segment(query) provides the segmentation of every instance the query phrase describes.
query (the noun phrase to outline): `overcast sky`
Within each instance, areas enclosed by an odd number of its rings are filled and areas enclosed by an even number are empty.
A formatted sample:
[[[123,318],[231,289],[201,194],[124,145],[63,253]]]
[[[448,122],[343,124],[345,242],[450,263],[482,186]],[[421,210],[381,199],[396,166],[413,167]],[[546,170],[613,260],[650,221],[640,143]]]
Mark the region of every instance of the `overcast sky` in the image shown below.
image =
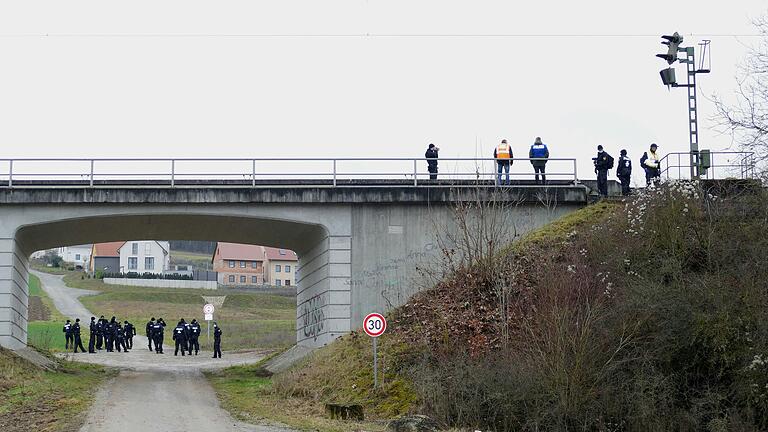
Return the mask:
[[[619,148],[628,148],[640,180],[638,158],[652,141],[658,142],[663,153],[688,150],[688,135],[685,90],[662,87],[658,73],[666,64],[653,56],[664,51],[658,35],[679,31],[691,45],[704,38],[712,39],[712,74],[700,78],[701,94],[732,94],[736,70],[756,32],[750,21],[768,10],[764,0],[717,2],[652,0],[637,2],[583,0],[526,2],[377,0],[341,1],[96,1],[8,1],[0,3],[0,157],[66,156],[77,157],[418,157],[432,141],[441,147],[440,157],[490,157],[498,140],[508,138],[517,156],[525,156],[535,136],[541,136],[554,157],[579,157],[581,177],[591,176],[591,159],[599,143],[617,157]],[[700,99],[701,148],[722,149],[730,145],[730,137],[718,136],[707,127],[712,104]],[[678,81],[684,81],[683,67],[678,67]]]

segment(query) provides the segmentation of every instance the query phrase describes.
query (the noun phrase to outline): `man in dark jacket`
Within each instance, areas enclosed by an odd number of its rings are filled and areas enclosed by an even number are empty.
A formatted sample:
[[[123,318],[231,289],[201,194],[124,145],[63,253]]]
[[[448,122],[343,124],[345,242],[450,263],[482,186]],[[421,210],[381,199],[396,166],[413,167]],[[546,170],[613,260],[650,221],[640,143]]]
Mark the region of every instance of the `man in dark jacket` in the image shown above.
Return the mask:
[[[186,338],[187,330],[185,326],[184,320],[182,318],[178,323],[173,332],[172,338],[175,342],[175,349],[174,356],[178,355],[180,348],[181,350],[181,355],[185,357],[186,342]]]
[[[115,325],[114,338],[116,348],[118,352],[121,352],[121,347],[123,352],[128,352],[127,346],[125,338],[125,331],[120,322],[116,321]]]
[[[221,358],[221,339],[222,331],[215,321],[213,324],[214,328],[214,349],[213,358]]]
[[[199,337],[201,330],[199,323],[193,318],[189,327],[188,353],[192,356],[192,351],[194,347],[195,355],[198,355],[199,349]]]
[[[65,335],[65,350],[71,349],[70,345],[73,344],[72,325],[70,320],[66,320],[66,322],[62,330]]]
[[[540,137],[536,137],[534,144],[531,147],[529,151],[529,158],[534,169],[535,175],[535,180],[536,184],[546,184],[545,168],[549,155],[548,147],[542,141]],[[541,180],[539,179],[539,175],[541,175]]]
[[[110,321],[106,325],[104,330],[104,334],[106,349],[107,352],[114,352],[115,343],[115,339],[114,335],[116,330],[117,323],[115,317],[113,316]]]
[[[163,319],[159,318],[153,326],[152,331],[153,337],[153,341],[155,345],[155,351],[159,354],[163,354],[163,344],[165,323]]]
[[[631,178],[632,166],[631,159],[627,157],[627,152],[624,148],[620,152],[620,157],[619,159],[616,173],[621,183],[622,189],[622,195],[627,197],[630,193],[630,182]]]
[[[89,328],[89,336],[88,349],[88,353],[96,353],[95,346],[95,342],[97,331],[98,333],[97,326],[96,318],[92,316],[90,321]]]
[[[151,352],[152,350],[153,337],[152,330],[153,328],[155,323],[155,319],[153,316],[151,319],[146,325],[145,333],[147,337],[148,341],[148,347]]]
[[[103,337],[106,321],[103,314],[96,323],[96,349],[101,350],[104,345],[104,339]]]
[[[614,159],[606,152],[604,150],[602,145],[598,145],[598,152],[597,157],[593,159],[594,164],[597,175],[597,183],[599,195],[604,197],[608,195],[607,188],[607,171],[613,167]]]
[[[125,336],[125,344],[128,349],[133,349],[133,338],[136,334],[136,331],[133,325],[129,321],[125,320],[123,329]]]
[[[74,341],[73,345],[74,349],[74,353],[77,353],[79,348],[81,352],[85,353],[86,351],[82,344],[81,337],[80,319],[77,318],[74,325],[72,326],[71,331]]]
[[[425,158],[427,159],[428,167],[428,171],[430,174],[430,179],[432,180],[437,179],[438,167],[438,156],[439,148],[431,143],[425,153]]]

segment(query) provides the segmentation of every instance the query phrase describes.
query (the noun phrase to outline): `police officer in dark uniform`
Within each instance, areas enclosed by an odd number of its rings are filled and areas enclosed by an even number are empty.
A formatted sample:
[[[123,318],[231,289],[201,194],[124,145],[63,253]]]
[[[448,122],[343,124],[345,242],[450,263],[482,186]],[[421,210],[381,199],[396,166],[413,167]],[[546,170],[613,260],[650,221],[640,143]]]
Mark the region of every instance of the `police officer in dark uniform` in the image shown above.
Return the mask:
[[[106,325],[104,330],[104,334],[106,349],[107,352],[114,352],[115,339],[114,337],[117,325],[116,318],[113,316],[109,322],[108,321]]]
[[[64,326],[63,327],[63,331],[65,334],[65,350],[66,350],[70,349],[70,345],[73,344],[73,336],[71,331],[72,329],[72,325],[70,320],[66,320],[66,322]]]
[[[221,340],[222,330],[218,326],[216,322],[214,322],[214,349],[213,358],[221,358]]]
[[[599,195],[603,197],[608,196],[607,171],[613,167],[613,157],[604,151],[602,144],[597,146],[598,152],[597,157],[593,159],[594,164],[597,175],[597,184]]]
[[[136,334],[136,331],[133,325],[129,321],[125,320],[123,329],[124,329],[125,344],[128,349],[133,349],[133,338]]]
[[[94,317],[92,315],[89,327],[89,334],[88,353],[96,353],[95,347],[95,343],[97,331],[97,323]]]
[[[622,191],[622,196],[628,196],[630,193],[630,182],[632,170],[632,164],[631,159],[627,157],[627,150],[623,149],[620,152],[620,159],[619,157],[616,173],[621,183]]]
[[[129,352],[127,347],[125,330],[124,329],[119,321],[116,322],[115,340],[115,344],[119,353],[120,352],[122,347],[122,351],[126,353]]]
[[[198,355],[199,349],[199,337],[201,330],[199,323],[194,318],[189,326],[189,336],[188,349],[189,355],[192,355],[192,351],[194,347],[195,355]]]
[[[152,345],[153,339],[152,330],[155,323],[155,319],[153,316],[148,323],[147,321],[145,332],[148,339],[148,347],[151,352],[152,350]]]
[[[82,344],[80,331],[81,331],[79,322],[81,321],[77,317],[75,324],[71,328],[71,333],[74,339],[73,348],[74,346],[74,353],[77,353],[79,348],[81,352],[85,353],[86,351]]]
[[[163,354],[163,346],[164,330],[165,324],[162,318],[159,318],[153,325],[152,329],[153,341],[155,344],[155,352],[159,354]]]
[[[104,345],[104,337],[103,337],[106,320],[102,314],[96,324],[96,349],[101,350]]]
[[[187,329],[186,331],[184,320],[182,318],[174,329],[172,338],[175,342],[175,351],[174,355],[177,356],[180,348],[182,356],[186,355],[185,354]]]

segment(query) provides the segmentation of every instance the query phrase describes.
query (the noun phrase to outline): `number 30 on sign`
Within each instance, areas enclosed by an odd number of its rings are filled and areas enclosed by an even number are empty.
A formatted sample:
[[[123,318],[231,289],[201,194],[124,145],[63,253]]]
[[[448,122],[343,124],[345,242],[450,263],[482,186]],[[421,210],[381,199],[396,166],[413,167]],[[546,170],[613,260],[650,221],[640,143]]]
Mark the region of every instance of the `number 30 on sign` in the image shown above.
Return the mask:
[[[369,313],[364,319],[363,327],[365,332],[370,336],[375,338],[381,335],[385,332],[387,325],[386,318],[385,320],[384,316],[378,313]]]

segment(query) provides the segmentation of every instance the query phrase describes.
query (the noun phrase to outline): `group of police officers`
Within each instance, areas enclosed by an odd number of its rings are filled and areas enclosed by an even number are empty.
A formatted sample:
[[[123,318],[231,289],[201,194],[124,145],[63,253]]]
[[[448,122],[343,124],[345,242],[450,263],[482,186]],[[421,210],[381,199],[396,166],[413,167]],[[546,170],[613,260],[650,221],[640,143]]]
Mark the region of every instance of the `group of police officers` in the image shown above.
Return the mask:
[[[102,315],[97,321],[95,317],[91,317],[89,332],[88,353],[95,353],[103,348],[108,352],[118,351],[128,353],[129,349],[133,349],[133,337],[137,334],[134,326],[127,319],[122,323],[113,316],[108,322]],[[174,329],[172,337],[175,343],[175,356],[181,351],[181,355],[185,356],[185,350],[191,356],[193,350],[197,356],[200,350],[199,339],[201,327],[195,318],[189,324],[182,318]],[[146,326],[146,331],[149,351],[153,350],[153,342],[156,354],[163,354],[164,331],[166,324],[162,317],[156,320],[153,316]],[[80,319],[76,318],[74,325],[69,319],[64,325],[63,330],[65,337],[65,350],[86,352],[82,344],[81,335]],[[222,331],[215,321],[214,324],[214,353],[213,358],[221,358],[221,339]]]

